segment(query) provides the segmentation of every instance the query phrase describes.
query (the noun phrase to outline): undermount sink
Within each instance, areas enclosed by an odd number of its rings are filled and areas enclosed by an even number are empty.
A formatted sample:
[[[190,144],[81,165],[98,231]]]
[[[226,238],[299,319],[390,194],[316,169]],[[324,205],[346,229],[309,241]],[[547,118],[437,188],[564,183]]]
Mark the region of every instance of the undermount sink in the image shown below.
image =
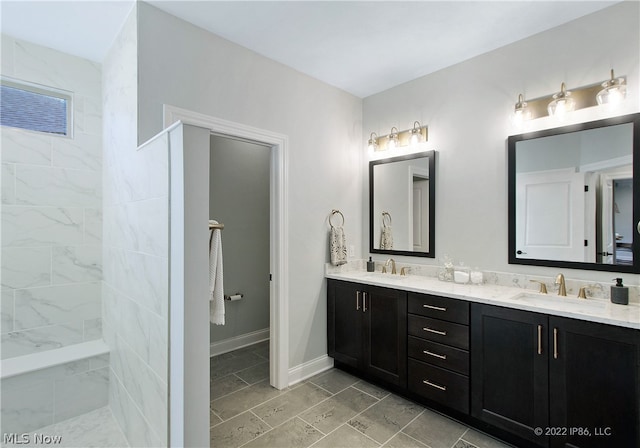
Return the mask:
[[[600,310],[605,308],[608,303],[604,301],[591,299],[583,299],[573,298],[555,295],[548,295],[524,292],[514,296],[513,299],[537,306],[569,309],[578,310],[576,309],[587,310]]]
[[[385,273],[375,272],[368,272],[363,276],[373,280],[382,281],[399,282],[404,280],[409,277],[403,275],[403,276],[396,274]]]

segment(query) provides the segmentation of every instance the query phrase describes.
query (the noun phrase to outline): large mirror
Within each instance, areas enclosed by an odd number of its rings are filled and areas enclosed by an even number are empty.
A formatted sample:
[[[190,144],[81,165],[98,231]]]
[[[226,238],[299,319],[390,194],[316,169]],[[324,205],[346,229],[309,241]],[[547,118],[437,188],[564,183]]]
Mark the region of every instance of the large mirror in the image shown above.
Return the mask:
[[[509,255],[509,263],[599,270],[619,272],[640,273],[640,174],[640,113],[508,137]]]
[[[435,150],[380,160],[371,161],[369,165],[370,199],[370,252],[394,255],[408,255],[434,258],[435,254]]]

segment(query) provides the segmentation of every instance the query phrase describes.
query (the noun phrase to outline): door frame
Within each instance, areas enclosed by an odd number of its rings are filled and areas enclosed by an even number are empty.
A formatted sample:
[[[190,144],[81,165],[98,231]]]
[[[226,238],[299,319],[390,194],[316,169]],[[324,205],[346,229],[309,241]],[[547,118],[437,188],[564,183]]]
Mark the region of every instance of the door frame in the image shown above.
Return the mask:
[[[288,199],[287,195],[288,171],[288,136],[270,131],[165,104],[163,105],[164,123],[165,128],[179,121],[185,124],[201,127],[219,135],[249,140],[270,146],[270,270],[273,278],[270,284],[270,353],[269,357],[270,375],[270,384],[280,390],[289,386],[288,367],[289,363],[288,268]],[[199,341],[184,341],[187,346],[191,343],[199,343]],[[207,202],[203,207],[209,207]]]

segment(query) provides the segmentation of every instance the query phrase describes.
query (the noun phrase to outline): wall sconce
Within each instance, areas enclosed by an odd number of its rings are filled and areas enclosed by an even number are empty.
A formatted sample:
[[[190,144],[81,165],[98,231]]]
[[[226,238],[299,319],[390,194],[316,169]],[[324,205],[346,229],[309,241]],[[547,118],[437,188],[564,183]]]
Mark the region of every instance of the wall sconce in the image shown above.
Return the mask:
[[[624,78],[615,78],[613,69],[611,69],[611,79],[600,84],[604,88],[597,94],[596,99],[599,105],[609,104],[614,105],[621,103],[626,97],[626,84]]]
[[[414,146],[421,142],[428,140],[428,126],[421,126],[419,122],[415,121],[412,129],[400,131],[395,126],[391,128],[390,134],[379,137],[373,131],[370,135],[368,142],[368,147],[369,151],[375,151],[392,150],[401,147],[410,146],[408,145]]]
[[[564,81],[561,85],[561,90],[556,94],[535,99],[525,102],[522,94],[518,96],[518,101],[515,105],[513,119],[514,123],[519,124],[526,120],[539,118],[547,116],[554,116],[561,119],[568,112],[598,105],[617,104],[623,101],[626,96],[626,77],[615,78],[613,70],[611,70],[611,79],[603,82],[581,87],[567,91]]]

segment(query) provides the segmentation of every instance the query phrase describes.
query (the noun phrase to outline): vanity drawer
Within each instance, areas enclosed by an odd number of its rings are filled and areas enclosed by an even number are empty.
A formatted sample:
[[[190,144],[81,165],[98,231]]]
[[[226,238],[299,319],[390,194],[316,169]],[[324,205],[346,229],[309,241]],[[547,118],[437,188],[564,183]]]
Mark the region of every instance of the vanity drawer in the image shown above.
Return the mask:
[[[469,377],[411,359],[408,360],[408,386],[409,390],[423,397],[464,413],[469,414]]]
[[[426,294],[408,293],[408,312],[410,313],[467,325],[469,324],[469,302],[458,300],[432,295]]]
[[[467,326],[430,318],[413,315],[408,315],[408,331],[409,335],[456,347],[461,349],[468,350],[469,346],[469,327]]]
[[[464,375],[469,375],[469,352],[445,345],[411,336],[408,337],[408,356],[433,365],[451,370]]]

